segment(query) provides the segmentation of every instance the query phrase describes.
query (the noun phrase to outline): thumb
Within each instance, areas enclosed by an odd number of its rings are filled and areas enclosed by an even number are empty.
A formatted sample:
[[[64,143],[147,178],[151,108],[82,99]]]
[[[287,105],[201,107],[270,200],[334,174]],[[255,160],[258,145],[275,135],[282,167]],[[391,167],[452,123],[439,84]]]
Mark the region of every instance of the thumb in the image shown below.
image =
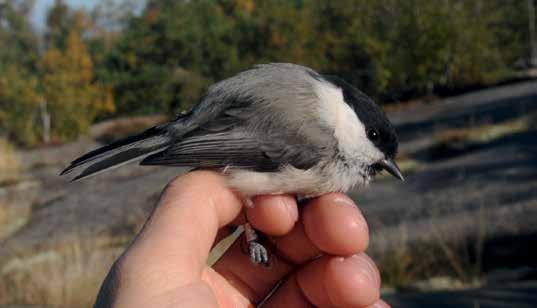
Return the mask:
[[[207,171],[195,171],[174,179],[166,188],[152,214],[139,234],[120,261],[122,278],[131,281],[127,276],[131,274],[137,277],[135,281],[143,277],[142,288],[165,288],[186,286],[200,281],[202,272],[206,265],[207,258],[219,228],[231,222],[241,211],[242,203],[235,193],[226,186],[224,178],[215,172]]]

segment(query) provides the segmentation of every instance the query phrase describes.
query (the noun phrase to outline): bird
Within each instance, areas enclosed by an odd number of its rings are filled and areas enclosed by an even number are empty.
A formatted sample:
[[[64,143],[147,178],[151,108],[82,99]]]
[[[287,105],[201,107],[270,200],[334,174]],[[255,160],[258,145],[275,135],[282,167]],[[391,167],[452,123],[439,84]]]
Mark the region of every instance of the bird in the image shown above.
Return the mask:
[[[330,192],[345,192],[354,187],[365,187],[377,173],[384,170],[400,180],[405,180],[395,161],[398,148],[398,139],[394,128],[381,108],[367,95],[337,76],[322,74],[306,66],[288,63],[269,63],[256,65],[231,77],[211,85],[197,103],[190,111],[179,114],[174,120],[150,128],[140,133],[98,148],[74,160],[60,175],[77,173],[73,180],[80,180],[137,160],[142,165],[174,166],[218,170],[225,176],[227,185],[241,196],[246,206],[253,206],[252,198],[257,195],[289,193],[304,198],[311,198]],[[262,244],[255,229],[246,221],[244,228],[251,261],[255,264],[268,264],[268,251]]]

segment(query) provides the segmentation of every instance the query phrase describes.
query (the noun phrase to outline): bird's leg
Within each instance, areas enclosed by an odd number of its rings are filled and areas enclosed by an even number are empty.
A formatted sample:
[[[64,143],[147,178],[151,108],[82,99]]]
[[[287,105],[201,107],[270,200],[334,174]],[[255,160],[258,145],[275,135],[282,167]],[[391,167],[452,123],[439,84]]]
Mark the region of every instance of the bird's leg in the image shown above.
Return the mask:
[[[268,252],[266,248],[261,244],[259,236],[254,228],[250,224],[247,220],[244,226],[243,224],[245,237],[248,245],[248,251],[250,256],[251,262],[255,264],[259,264],[268,265]],[[250,198],[245,198],[245,203],[246,207],[253,208],[254,204]]]
[[[248,244],[248,248],[251,262],[255,264],[259,264],[268,265],[268,252],[266,248],[259,242],[258,234],[252,227],[249,223],[244,223],[244,229],[246,240]]]

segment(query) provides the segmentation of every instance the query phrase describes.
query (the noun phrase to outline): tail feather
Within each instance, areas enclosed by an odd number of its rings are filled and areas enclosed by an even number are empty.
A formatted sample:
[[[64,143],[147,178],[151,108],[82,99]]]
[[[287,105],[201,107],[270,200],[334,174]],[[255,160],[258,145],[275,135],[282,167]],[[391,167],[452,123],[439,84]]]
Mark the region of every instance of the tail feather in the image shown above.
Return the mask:
[[[125,164],[145,157],[160,151],[169,145],[171,138],[166,134],[166,130],[162,126],[157,126],[149,129],[140,134],[123,139],[90,152],[73,161],[66,169],[61,172],[61,175],[68,174],[78,170],[82,170],[79,175],[74,178],[73,181],[87,177]]]

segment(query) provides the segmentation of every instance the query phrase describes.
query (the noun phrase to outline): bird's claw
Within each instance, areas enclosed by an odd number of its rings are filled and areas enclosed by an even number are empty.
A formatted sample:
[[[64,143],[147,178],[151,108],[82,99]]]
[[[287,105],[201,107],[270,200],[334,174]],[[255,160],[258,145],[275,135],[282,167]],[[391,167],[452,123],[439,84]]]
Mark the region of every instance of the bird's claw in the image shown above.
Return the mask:
[[[269,258],[267,249],[261,244],[256,241],[252,241],[250,242],[249,243],[249,251],[251,262],[258,265],[268,265],[268,260]]]

